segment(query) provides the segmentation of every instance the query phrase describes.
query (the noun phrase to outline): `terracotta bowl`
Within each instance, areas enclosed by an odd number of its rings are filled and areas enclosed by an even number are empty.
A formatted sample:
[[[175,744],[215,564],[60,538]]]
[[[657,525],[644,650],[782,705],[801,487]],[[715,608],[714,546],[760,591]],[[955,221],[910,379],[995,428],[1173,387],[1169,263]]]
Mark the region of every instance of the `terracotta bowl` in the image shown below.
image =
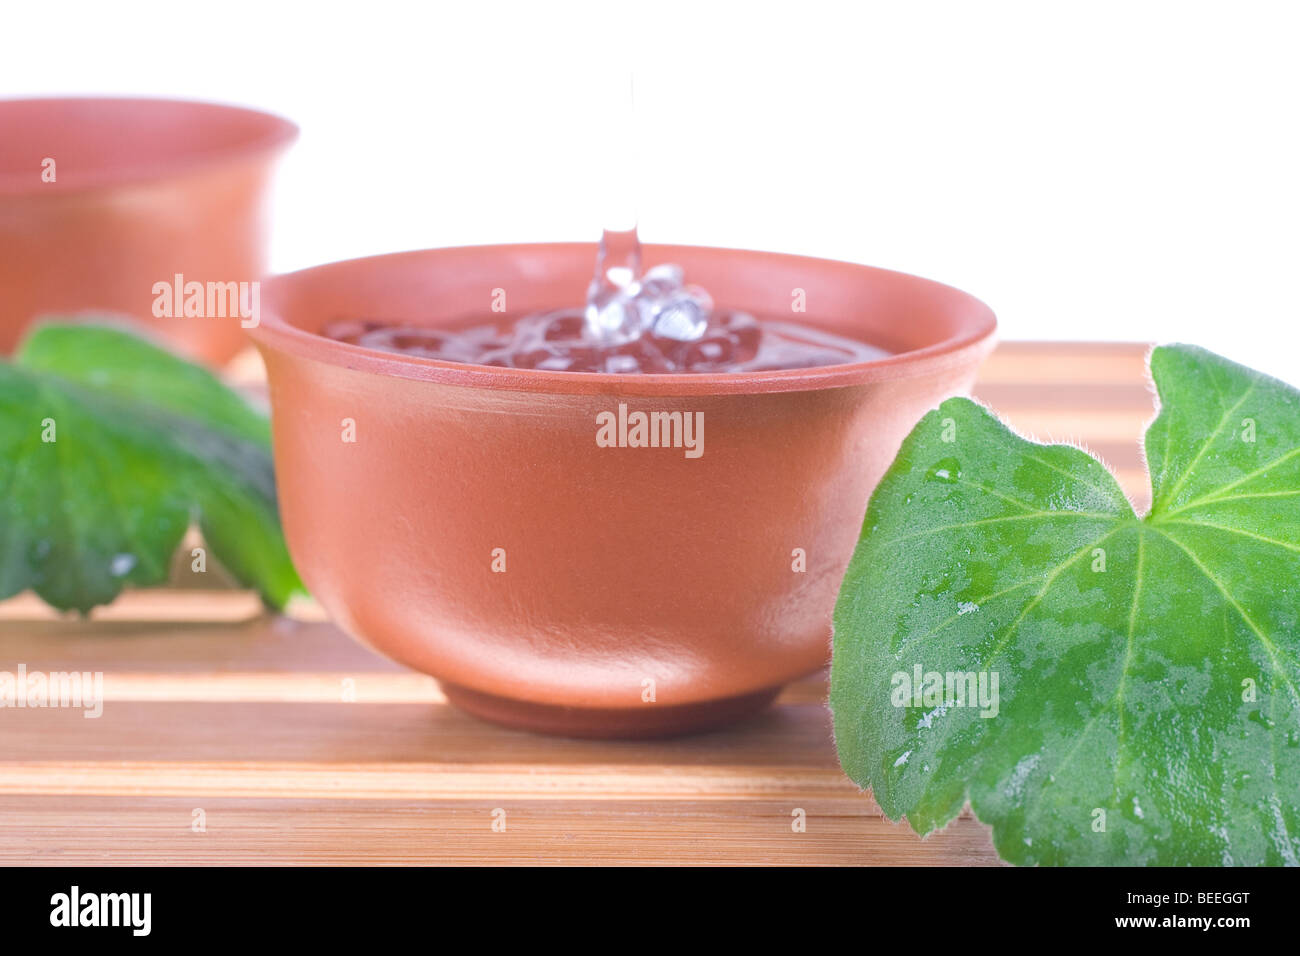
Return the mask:
[[[348,261],[277,277],[267,285],[262,325],[252,334],[267,364],[281,505],[290,549],[307,584],[335,620],[366,644],[441,681],[449,701],[488,720],[541,731],[584,736],[657,736],[716,725],[763,707],[788,682],[827,664],[833,603],[873,488],[917,418],[945,397],[968,389],[993,339],[995,320],[987,306],[958,290],[911,276],[841,262],[713,248],[648,246],[646,263],[677,262],[723,306],[789,318],[795,289],[805,290],[807,312],[792,318],[901,352],[871,363],[765,373],[624,376],[488,368],[394,355],[339,343],[314,334],[329,320],[368,317],[440,326],[490,320],[494,290],[504,290],[510,315],[582,302],[594,259],[594,244],[551,244],[441,249]],[[598,447],[596,417],[621,403],[633,410],[704,413],[704,453],[689,459],[681,448]]]
[[[264,272],[263,198],[273,161],[297,136],[296,126],[275,116],[227,106],[168,100],[87,98],[0,100],[0,335],[0,356],[11,351],[32,319],[43,314],[71,315],[86,311],[123,313],[149,323],[172,345],[200,359],[221,363],[247,342],[238,317],[154,317],[155,282],[172,282],[178,273],[188,282],[252,282]]]

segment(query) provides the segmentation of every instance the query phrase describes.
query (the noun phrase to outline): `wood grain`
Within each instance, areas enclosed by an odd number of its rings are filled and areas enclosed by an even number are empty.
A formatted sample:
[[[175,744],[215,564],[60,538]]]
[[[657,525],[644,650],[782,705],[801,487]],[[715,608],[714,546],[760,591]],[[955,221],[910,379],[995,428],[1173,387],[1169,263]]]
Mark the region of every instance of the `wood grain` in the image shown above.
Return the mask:
[[[262,617],[251,594],[186,584],[187,589],[136,592],[86,621],[53,613],[28,594],[0,604],[0,670],[103,672],[103,713],[94,719],[75,709],[0,709],[0,864],[386,864],[595,863],[618,864],[995,864],[988,830],[967,813],[924,841],[904,825],[892,824],[839,770],[831,737],[824,674],[793,684],[769,711],[723,731],[656,743],[541,738],[480,723],[448,706],[434,681],[379,658],[303,607],[295,619]],[[1143,371],[1147,346],[1064,343],[1006,343],[988,361],[975,394],[1024,435],[1085,445],[1108,462],[1139,509],[1149,499],[1138,441],[1155,408]],[[505,832],[493,830],[493,811],[505,812]],[[798,810],[807,822],[803,833],[791,826]]]
[[[489,801],[477,800],[330,800],[47,797],[40,799],[0,796],[0,816],[6,837],[0,862],[57,865],[129,864],[316,865],[344,862],[358,865],[427,864],[478,865],[509,861],[524,864],[706,864],[853,865],[868,862],[920,865],[970,865],[991,863],[986,830],[967,813],[922,842],[905,826],[880,817],[868,799],[811,797],[797,802],[760,798],[745,801],[633,800],[594,803],[586,800]],[[793,810],[805,810],[806,832],[796,833],[791,827]],[[492,831],[493,810],[505,811],[505,831]],[[203,810],[204,833],[193,831],[194,810]]]

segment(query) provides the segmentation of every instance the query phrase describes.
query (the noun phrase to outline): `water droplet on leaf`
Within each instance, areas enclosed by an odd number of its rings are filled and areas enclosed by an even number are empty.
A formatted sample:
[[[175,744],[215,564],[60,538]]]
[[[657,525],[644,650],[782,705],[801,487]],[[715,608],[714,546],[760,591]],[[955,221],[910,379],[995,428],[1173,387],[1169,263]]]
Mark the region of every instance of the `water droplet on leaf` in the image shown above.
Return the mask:
[[[937,480],[949,483],[955,483],[961,476],[960,463],[954,458],[945,458],[937,463],[927,474],[927,478],[931,480]]]

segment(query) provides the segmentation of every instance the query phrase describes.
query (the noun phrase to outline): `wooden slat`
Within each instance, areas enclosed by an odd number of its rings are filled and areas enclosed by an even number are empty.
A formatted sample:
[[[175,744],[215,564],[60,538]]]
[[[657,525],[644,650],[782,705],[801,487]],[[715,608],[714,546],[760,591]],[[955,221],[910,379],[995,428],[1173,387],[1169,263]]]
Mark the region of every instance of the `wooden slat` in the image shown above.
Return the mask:
[[[348,675],[378,672],[405,673],[404,669],[358,644],[333,625],[263,616],[244,623],[155,622],[147,624],[108,622],[88,626],[74,619],[32,622],[0,621],[0,669],[5,661],[26,663],[29,670],[51,671],[62,670],[173,673],[279,673],[304,671]]]
[[[1000,384],[1005,383],[1044,386],[1049,389],[1073,383],[1130,385],[1147,382],[1146,358],[1152,346],[1146,343],[1045,342],[1010,342],[1001,342],[981,369],[980,381],[985,384]]]
[[[155,589],[125,591],[114,603],[94,608],[86,619],[95,622],[149,623],[162,621],[197,620],[208,622],[237,622],[258,619],[263,613],[263,604],[254,592],[242,590]],[[0,620],[39,621],[83,620],[76,612],[61,612],[45,604],[33,593],[27,592],[0,603]]]
[[[207,673],[196,671],[183,674],[112,672],[104,674],[100,699],[109,703],[136,702],[313,703],[373,703],[446,704],[446,699],[436,680],[426,675],[411,672],[348,674],[300,671],[272,673],[246,672]]]
[[[668,740],[637,742],[551,738],[497,728],[443,704],[264,703],[109,701],[98,719],[87,719],[79,708],[0,710],[4,738],[0,754],[0,789],[5,789],[8,771],[40,764],[149,763],[183,762],[231,767],[244,763],[293,766],[326,760],[356,768],[358,775],[387,765],[516,764],[532,773],[555,767],[696,767],[719,763],[767,777],[789,769],[817,770],[842,783],[831,740],[828,712],[820,702],[777,706],[725,730]],[[23,769],[25,787],[36,780]]]
[[[951,865],[995,863],[986,828],[967,814],[922,842],[906,827],[880,817],[871,801],[854,796],[699,802],[540,800],[531,802],[467,800],[310,800],[47,797],[35,802],[25,798],[0,796],[0,864],[84,865],[89,864],[337,864],[476,865],[506,860],[542,864],[596,864]],[[796,834],[791,825],[795,808],[806,811],[806,832]],[[505,832],[492,831],[493,810],[505,811]],[[202,809],[205,832],[192,832],[195,809]]]
[[[705,767],[607,765],[546,767],[544,772],[518,761],[499,764],[421,763],[352,764],[331,759],[328,763],[219,762],[174,760],[159,762],[116,761],[93,763],[50,761],[0,764],[0,794],[69,795],[77,794],[212,797],[298,797],[320,799],[458,798],[492,802],[550,799],[628,800],[737,799],[779,797],[796,800],[821,796],[848,795],[856,790],[839,772],[783,769],[765,773],[750,767],[709,766]]]

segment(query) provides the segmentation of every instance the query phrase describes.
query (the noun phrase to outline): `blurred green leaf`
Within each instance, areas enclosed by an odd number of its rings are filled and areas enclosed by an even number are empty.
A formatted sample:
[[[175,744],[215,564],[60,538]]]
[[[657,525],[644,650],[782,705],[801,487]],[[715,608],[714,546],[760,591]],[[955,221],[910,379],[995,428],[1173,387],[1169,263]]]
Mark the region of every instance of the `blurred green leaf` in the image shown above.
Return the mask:
[[[29,588],[56,608],[84,611],[113,600],[126,585],[142,586],[166,582],[171,558],[187,528],[197,521],[211,554],[241,582],[258,590],[266,602],[280,609],[302,586],[288,554],[279,521],[267,421],[208,371],[120,329],[105,326],[45,324],[30,334],[11,364],[0,364],[0,599]]]

